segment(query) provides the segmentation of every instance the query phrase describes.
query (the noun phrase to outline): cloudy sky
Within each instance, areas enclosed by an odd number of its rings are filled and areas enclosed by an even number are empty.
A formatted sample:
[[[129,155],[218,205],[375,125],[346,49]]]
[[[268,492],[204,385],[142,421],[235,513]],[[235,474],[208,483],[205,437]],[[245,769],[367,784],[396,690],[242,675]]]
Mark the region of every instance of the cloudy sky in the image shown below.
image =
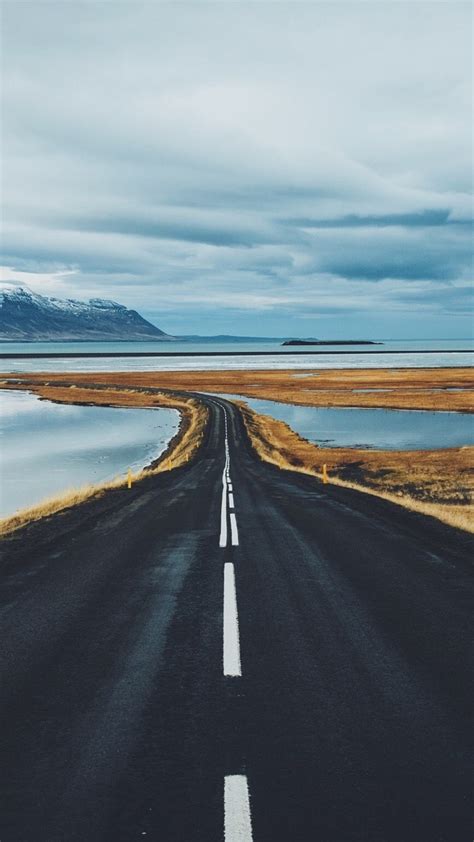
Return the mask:
[[[4,41],[3,181],[4,278],[26,283],[37,291],[60,296],[112,298],[135,308],[170,333],[233,333],[257,335],[314,335],[324,337],[467,337],[470,332],[472,265],[470,254],[471,174],[470,3],[389,0],[337,2],[239,2],[140,2],[9,0],[3,3]]]

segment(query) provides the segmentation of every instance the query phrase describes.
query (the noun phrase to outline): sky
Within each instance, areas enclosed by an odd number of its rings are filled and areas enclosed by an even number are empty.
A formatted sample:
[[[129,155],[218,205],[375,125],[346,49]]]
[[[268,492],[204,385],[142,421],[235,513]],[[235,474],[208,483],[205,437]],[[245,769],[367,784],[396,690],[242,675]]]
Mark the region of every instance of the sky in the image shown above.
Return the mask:
[[[472,149],[471,4],[454,0],[358,0],[322,2],[231,0],[180,2],[3,0],[2,211],[4,279],[26,284],[36,292],[64,297],[113,299],[136,309],[166,332],[334,338],[465,338],[472,332]]]

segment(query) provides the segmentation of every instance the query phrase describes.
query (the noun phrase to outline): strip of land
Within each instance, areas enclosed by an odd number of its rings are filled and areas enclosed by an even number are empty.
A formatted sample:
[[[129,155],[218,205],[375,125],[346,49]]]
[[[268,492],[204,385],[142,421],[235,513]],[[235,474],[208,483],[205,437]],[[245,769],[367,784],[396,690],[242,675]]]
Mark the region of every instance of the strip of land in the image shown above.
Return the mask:
[[[99,372],[71,373],[0,374],[0,381],[15,380],[20,383],[58,385],[62,383],[89,386],[93,384],[131,388],[135,387],[234,394],[307,406],[332,407],[359,407],[436,410],[474,412],[474,381],[473,370],[467,367],[454,368],[394,369],[252,370]]]
[[[120,372],[0,375],[0,387],[31,390],[42,398],[60,402],[115,406],[171,406],[180,410],[184,420],[176,442],[172,442],[156,468],[162,470],[182,464],[182,460],[191,458],[201,440],[206,423],[205,408],[199,413],[200,402],[184,393],[207,392],[234,394],[307,406],[362,407],[473,412],[473,372],[465,367],[444,369],[276,371]],[[323,448],[307,441],[282,422],[254,412],[240,402],[240,408],[251,443],[261,458],[283,468],[320,476],[325,463],[331,481],[392,500],[404,506],[436,517],[453,526],[470,531],[474,531],[474,447],[416,451],[387,451],[344,448]],[[194,415],[188,422],[190,406]]]

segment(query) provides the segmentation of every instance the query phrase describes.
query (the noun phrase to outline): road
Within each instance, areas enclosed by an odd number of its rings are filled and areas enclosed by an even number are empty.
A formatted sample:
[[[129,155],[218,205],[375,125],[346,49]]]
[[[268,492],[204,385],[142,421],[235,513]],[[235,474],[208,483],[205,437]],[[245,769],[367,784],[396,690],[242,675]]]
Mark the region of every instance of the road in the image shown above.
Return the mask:
[[[126,842],[137,840],[168,842],[343,842],[362,839],[377,842],[469,842],[472,838],[469,669],[470,609],[474,589],[468,535],[374,498],[261,463],[250,448],[237,407],[209,397],[210,424],[198,458],[191,464],[28,527],[5,540],[0,581],[0,678],[2,690],[1,842]]]

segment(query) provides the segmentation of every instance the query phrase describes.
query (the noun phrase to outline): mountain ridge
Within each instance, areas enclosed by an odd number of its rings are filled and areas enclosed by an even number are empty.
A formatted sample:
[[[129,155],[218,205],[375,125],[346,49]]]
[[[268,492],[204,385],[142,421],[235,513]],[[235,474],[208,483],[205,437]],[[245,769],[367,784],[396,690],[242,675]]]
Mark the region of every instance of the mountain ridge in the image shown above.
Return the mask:
[[[141,316],[138,312],[114,301],[95,297],[87,302],[71,299],[64,299],[42,295],[33,291],[26,286],[7,283],[0,283],[0,341],[116,341],[120,340],[147,341],[174,341],[174,337],[167,334]]]

